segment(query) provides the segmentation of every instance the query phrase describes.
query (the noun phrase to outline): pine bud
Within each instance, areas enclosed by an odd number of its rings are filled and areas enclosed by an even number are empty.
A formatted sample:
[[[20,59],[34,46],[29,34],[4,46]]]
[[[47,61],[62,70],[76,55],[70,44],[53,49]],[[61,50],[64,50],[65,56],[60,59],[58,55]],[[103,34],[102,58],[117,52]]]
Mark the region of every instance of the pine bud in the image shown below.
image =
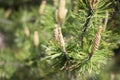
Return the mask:
[[[34,34],[34,43],[35,47],[38,47],[39,43],[39,38],[38,31],[35,31]]]
[[[57,23],[61,23],[61,25],[64,21],[67,13],[67,9],[63,9],[58,11],[57,9],[55,13],[55,18]]]
[[[66,0],[60,0],[60,9],[61,7],[65,8]]]
[[[98,49],[101,37],[102,28],[101,25],[98,29],[98,31],[93,42],[93,44],[91,50],[91,54],[92,56],[97,49]]]
[[[62,24],[64,21],[67,13],[67,9],[63,8],[62,7],[59,11],[59,15],[60,23]]]
[[[24,33],[26,37],[29,37],[30,36],[30,32],[28,28],[29,27],[25,27],[24,29]]]
[[[65,48],[65,44],[63,36],[61,31],[61,27],[58,27],[58,41],[60,42],[58,42],[60,46],[62,51],[65,52],[66,52]]]
[[[9,16],[10,16],[12,12],[12,8],[9,8],[5,13],[5,18],[9,18]]]
[[[65,7],[65,0],[60,0],[59,11],[59,15],[60,23],[62,24],[65,18],[67,13],[67,9]]]
[[[90,5],[91,9],[96,9],[97,5],[99,1],[100,0],[89,0]]]
[[[39,13],[41,16],[44,12],[44,11],[46,4],[46,0],[42,0],[42,2],[39,9]]]
[[[58,33],[58,29],[57,25],[55,25],[54,32],[54,36],[56,41],[59,42]]]

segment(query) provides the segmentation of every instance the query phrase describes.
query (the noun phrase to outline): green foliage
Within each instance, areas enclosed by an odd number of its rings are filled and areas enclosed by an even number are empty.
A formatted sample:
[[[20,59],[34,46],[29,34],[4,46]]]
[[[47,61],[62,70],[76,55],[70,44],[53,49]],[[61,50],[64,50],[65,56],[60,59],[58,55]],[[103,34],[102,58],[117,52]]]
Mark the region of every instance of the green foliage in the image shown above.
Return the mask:
[[[98,49],[90,61],[89,58],[89,54],[91,51],[91,49],[92,43],[98,28],[100,25],[104,26],[103,20],[105,19],[106,15],[105,16],[106,12],[107,11],[111,12],[114,9],[109,6],[112,6],[113,3],[108,0],[108,1],[101,0],[98,4],[96,9],[92,10],[90,8],[89,2],[86,0],[86,2],[83,0],[81,0],[77,2],[79,10],[77,14],[70,11],[63,27],[64,38],[66,42],[66,48],[67,54],[64,54],[64,52],[60,51],[60,48],[53,39],[50,43],[48,47],[47,46],[47,51],[46,51],[49,57],[49,58],[53,59],[55,65],[57,63],[60,69],[64,70],[75,70],[80,72],[78,73],[84,77],[85,77],[86,73],[90,75],[90,74],[94,73],[99,74],[100,72],[104,67],[107,63],[107,60],[113,55],[111,50],[110,49],[114,48],[116,45],[113,40],[112,42],[110,41],[114,38],[110,39],[111,35],[115,35],[110,31],[104,31],[104,29],[103,28],[101,43]],[[105,40],[108,38],[110,40]],[[118,38],[117,36],[116,38]]]
[[[110,79],[107,77],[111,74],[106,74],[109,72],[104,72],[109,62],[110,66],[113,59],[112,57],[113,55],[112,49],[117,48],[116,42],[117,43],[118,43],[120,39],[120,30],[119,32],[120,26],[120,21],[119,23],[120,18],[119,13],[120,15],[120,6],[119,8],[120,3],[117,1],[111,0],[100,0],[96,6],[95,10],[91,8],[89,0],[73,0],[77,3],[73,6],[71,6],[72,3],[68,0],[67,3],[68,14],[67,15],[65,21],[61,27],[65,42],[66,53],[61,50],[60,46],[54,38],[53,31],[55,23],[55,14],[54,16],[55,11],[54,7],[51,3],[53,1],[49,1],[46,6],[43,15],[40,16],[38,11],[39,9],[39,5],[34,6],[30,5],[22,6],[17,7],[17,9],[12,9],[12,11],[9,16],[9,17],[6,18],[5,13],[7,13],[7,9],[3,7],[0,8],[0,34],[3,34],[6,38],[5,42],[6,46],[5,49],[1,49],[0,52],[0,79],[7,80],[62,80],[92,80],[88,78],[91,78],[95,80],[104,80],[104,74],[106,75],[105,80]],[[104,26],[104,22],[106,17],[106,11],[108,11],[109,15],[107,29],[102,31],[100,44],[98,50],[94,53],[92,57],[90,59],[89,55],[91,51],[93,40],[98,30],[99,25],[100,26]],[[39,36],[39,43],[38,47],[35,47],[34,42],[34,32],[38,30]],[[23,1],[13,3],[8,1],[8,6],[20,3],[25,3],[28,1],[21,0]],[[25,28],[28,28],[29,32],[29,36],[25,36]],[[76,12],[75,13],[73,9],[75,5],[76,6],[78,11]]]

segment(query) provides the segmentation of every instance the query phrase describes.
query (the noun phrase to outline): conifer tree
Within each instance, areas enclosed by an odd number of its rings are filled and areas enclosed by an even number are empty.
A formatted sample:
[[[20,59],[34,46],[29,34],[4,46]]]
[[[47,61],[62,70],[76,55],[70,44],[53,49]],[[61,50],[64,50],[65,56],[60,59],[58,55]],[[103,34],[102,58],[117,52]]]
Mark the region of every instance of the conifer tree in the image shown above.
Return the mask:
[[[120,56],[119,58],[120,52],[119,46],[120,38],[120,21],[119,23],[120,17],[120,0],[25,0],[15,1],[13,0],[9,1],[5,1],[1,0],[0,3],[0,80],[58,80],[111,80],[120,79],[119,74],[119,62]]]

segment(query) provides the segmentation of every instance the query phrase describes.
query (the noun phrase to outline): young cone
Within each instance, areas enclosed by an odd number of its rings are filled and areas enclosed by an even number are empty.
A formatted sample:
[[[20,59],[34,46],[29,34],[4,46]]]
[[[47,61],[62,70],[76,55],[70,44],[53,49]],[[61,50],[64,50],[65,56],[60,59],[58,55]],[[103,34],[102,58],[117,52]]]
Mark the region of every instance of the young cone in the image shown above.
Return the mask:
[[[98,31],[94,39],[91,50],[90,56],[92,56],[97,49],[98,49],[101,37],[102,27],[101,25],[98,29]]]
[[[63,8],[61,7],[65,8],[66,0],[60,0],[60,6],[59,4],[60,8]]]
[[[41,16],[44,12],[44,11],[46,4],[46,0],[42,0],[42,2],[39,9],[39,13]]]
[[[39,38],[38,31],[35,31],[34,34],[34,43],[35,47],[38,47],[39,43]]]
[[[13,8],[9,8],[5,13],[5,18],[9,18],[9,17],[11,14],[13,10],[11,9]]]
[[[64,8],[60,10],[59,15],[60,22],[62,25],[64,21],[67,13],[67,9]]]
[[[65,7],[65,0],[60,0],[59,11],[58,16],[59,14],[59,22],[62,24],[63,23],[67,13],[67,9]]]

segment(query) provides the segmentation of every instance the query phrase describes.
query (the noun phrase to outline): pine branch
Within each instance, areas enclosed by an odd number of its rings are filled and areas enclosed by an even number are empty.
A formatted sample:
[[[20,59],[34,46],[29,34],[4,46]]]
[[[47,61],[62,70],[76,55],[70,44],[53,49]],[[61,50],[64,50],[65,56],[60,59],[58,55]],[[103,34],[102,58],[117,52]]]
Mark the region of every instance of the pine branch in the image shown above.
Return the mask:
[[[81,38],[82,44],[82,49],[84,45],[84,43],[83,38],[86,33],[89,26],[88,25],[92,16],[93,15],[91,11],[93,10],[91,9],[89,9],[88,14],[88,16],[86,17],[88,17],[83,27],[84,27],[84,31],[83,29]]]

